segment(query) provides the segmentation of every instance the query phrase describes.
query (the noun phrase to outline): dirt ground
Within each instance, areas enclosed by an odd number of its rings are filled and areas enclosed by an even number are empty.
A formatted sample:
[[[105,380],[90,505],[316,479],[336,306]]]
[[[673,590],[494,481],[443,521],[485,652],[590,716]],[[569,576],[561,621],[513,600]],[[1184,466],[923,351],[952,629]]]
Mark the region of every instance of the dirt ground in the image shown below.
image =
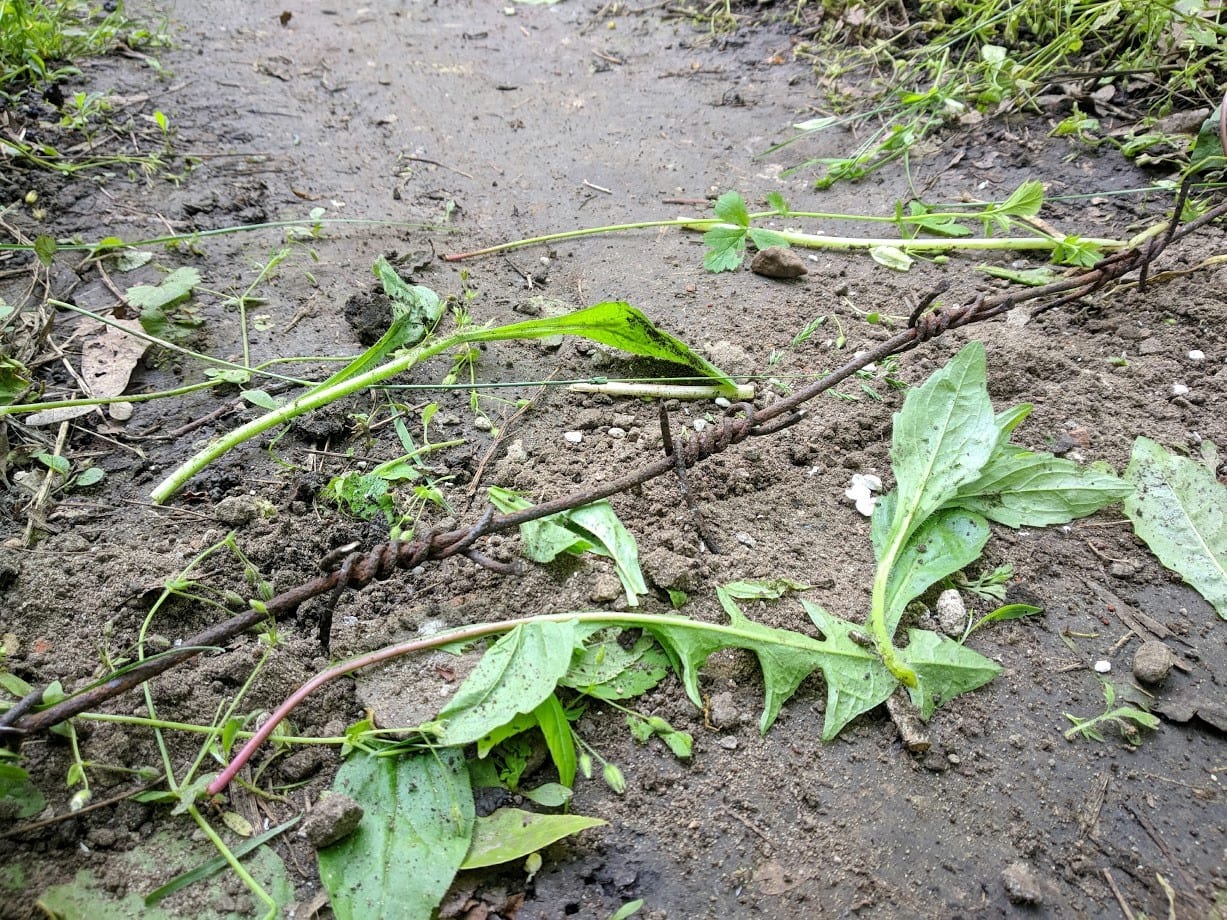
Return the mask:
[[[1032,116],[993,121],[947,136],[941,149],[856,184],[815,192],[812,172],[784,173],[803,157],[840,154],[854,139],[839,132],[761,156],[824,102],[811,67],[791,54],[801,27],[768,16],[731,34],[714,35],[668,8],[570,0],[551,6],[456,1],[286,6],[222,1],[128,8],[136,18],[169,19],[161,76],[130,57],[89,62],[70,88],[117,88],[137,113],[166,112],[178,155],[197,158],[182,182],[114,176],[63,183],[9,162],[0,181],[6,205],[37,188],[43,220],[20,204],[3,219],[26,236],[138,239],[308,216],[392,222],[323,225],[261,287],[250,357],[356,354],[361,326],[381,307],[370,264],[394,253],[417,282],[462,299],[477,322],[508,323],[551,307],[625,299],[731,373],[768,376],[815,375],[891,334],[864,314],[906,315],[905,298],[948,280],[950,303],[996,286],[969,256],[897,273],[857,254],[817,254],[799,281],[704,272],[698,234],[647,230],[581,239],[453,265],[431,257],[524,236],[707,211],[708,196],[738,189],[752,205],[777,190],[797,209],[884,214],[920,189],[927,201],[1001,198],[1025,178],[1041,178],[1053,203],[1042,216],[1068,233],[1125,237],[1164,215],[1168,196],[1106,194],[1154,181],[1110,151],[1049,139],[1050,121]],[[443,916],[602,919],[636,897],[654,919],[714,917],[1208,917],[1227,900],[1227,747],[1206,720],[1168,717],[1133,748],[1110,729],[1106,743],[1065,741],[1066,714],[1096,715],[1104,700],[1093,662],[1111,661],[1110,680],[1125,689],[1138,641],[1120,616],[1134,610],[1155,620],[1184,664],[1158,692],[1160,710],[1222,706],[1227,675],[1223,626],[1208,604],[1148,554],[1116,507],[1064,528],[993,532],[982,565],[1012,564],[1011,598],[1044,606],[1044,616],[986,627],[971,643],[1006,669],[993,683],[937,711],[928,754],[909,754],[884,710],[857,719],[835,743],[819,743],[826,689],[808,680],[764,738],[757,729],[762,684],[751,657],[714,655],[700,686],[719,718],[695,709],[672,677],[637,703],[696,736],[693,761],[678,762],[660,742],[634,743],[618,713],[592,708],[578,731],[627,776],[621,797],[597,780],[579,782],[572,809],[610,822],[550,848],[531,882],[519,866],[459,876]],[[387,537],[382,524],[357,523],[315,497],[329,475],[403,453],[389,425],[363,433],[346,414],[377,411],[373,397],[297,423],[274,446],[251,444],[212,466],[164,508],[150,506],[149,490],[189,453],[258,411],[249,407],[176,437],[165,436],[235,397],[209,392],[139,405],[126,423],[96,413],[74,420],[66,453],[106,469],[104,483],[63,496],[46,519],[45,538],[23,549],[25,499],[16,486],[3,498],[0,609],[8,670],[35,685],[81,686],[134,643],[155,587],[228,531],[278,592],[314,576],[318,558],[352,539],[369,546]],[[917,384],[973,336],[986,344],[994,405],[1035,404],[1018,441],[1123,470],[1138,434],[1174,447],[1227,443],[1227,268],[1212,268],[1015,322],[993,322],[948,335],[901,358],[896,376]],[[805,596],[840,616],[863,616],[873,575],[868,523],[842,495],[854,471],[889,475],[890,420],[903,395],[876,380],[877,402],[852,381],[783,433],[744,444],[697,467],[689,481],[723,553],[704,552],[674,480],[663,477],[613,502],[637,540],[651,588],[645,610],[669,610],[663,588],[685,589],[689,616],[720,620],[714,586],[737,579],[786,577],[814,586]],[[44,815],[0,823],[0,916],[132,916],[147,891],[213,854],[187,817],[130,799],[25,832],[30,821],[66,814],[71,745],[52,735],[24,744],[25,765],[50,802]],[[514,400],[539,395],[537,386],[482,390],[478,414],[467,390],[406,392],[407,404],[441,403],[436,430],[464,444],[433,458],[458,525],[481,515],[480,488],[506,484],[542,501],[618,475],[661,454],[656,405],[550,388],[519,418]],[[618,605],[601,560],[537,568],[512,579],[452,559],[342,597],[331,652],[341,658],[443,624]],[[117,306],[112,284],[157,283],[162,270],[193,265],[204,277],[194,349],[236,361],[242,353],[238,314],[222,302],[245,289],[286,236],[276,230],[203,237],[120,279],[68,252],[56,256],[47,294],[95,311]],[[299,735],[337,735],[368,711],[392,726],[449,686],[437,667],[415,660],[322,690],[293,715]],[[661,368],[570,339],[564,343],[490,344],[474,371],[486,382],[653,375]],[[253,634],[158,679],[151,690],[160,718],[203,723],[243,685],[265,648]],[[162,769],[151,731],[84,721],[77,732],[97,802],[142,785],[113,767]],[[233,808],[265,827],[310,809],[341,762],[333,747],[279,756],[264,774],[289,790],[267,801],[239,792]],[[267,710],[324,665],[309,604],[281,630],[242,705]],[[286,867],[294,916],[325,915],[312,848],[286,834],[261,865]],[[173,916],[255,915],[245,888],[227,874],[168,898],[159,908]],[[151,645],[165,648],[219,617],[206,605],[176,602],[153,620]],[[152,391],[203,378],[192,359],[149,353],[128,392]],[[1190,268],[1225,249],[1220,226],[1195,235],[1166,256],[1162,268]],[[18,304],[35,268],[27,255],[0,259],[0,296]],[[810,629],[797,600],[746,606],[768,625]],[[91,322],[62,312],[51,337],[71,363]],[[245,591],[242,566],[216,555],[204,569],[213,588]],[[676,426],[717,417],[713,404],[669,404]],[[168,733],[176,769],[198,754],[196,736]],[[770,357],[819,315],[828,323],[772,366]],[[40,369],[53,391],[69,382],[62,360]],[[135,693],[108,704],[113,713],[146,714]],[[10,444],[57,434],[10,424]],[[487,551],[512,559],[518,541],[496,535]],[[423,367],[413,382],[438,383],[449,365]]]

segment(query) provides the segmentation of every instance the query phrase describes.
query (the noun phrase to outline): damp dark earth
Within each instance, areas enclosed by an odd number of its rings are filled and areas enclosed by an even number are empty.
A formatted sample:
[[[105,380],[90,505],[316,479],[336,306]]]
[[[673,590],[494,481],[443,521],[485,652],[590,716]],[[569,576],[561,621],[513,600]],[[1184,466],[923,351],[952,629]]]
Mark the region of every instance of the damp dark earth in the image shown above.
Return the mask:
[[[101,405],[0,415],[0,627],[5,708],[35,687],[33,711],[143,658],[173,653],[204,630],[390,541],[474,529],[498,486],[538,504],[602,486],[709,436],[749,402],[758,413],[914,326],[919,308],[1002,301],[1029,270],[1087,271],[1032,249],[787,248],[769,233],[719,267],[704,232],[738,192],[764,232],[898,238],[898,226],[796,217],[799,212],[893,217],[922,200],[934,215],[1006,201],[1020,188],[1043,188],[1035,238],[1125,243],[1169,219],[1180,175],[1164,157],[1128,158],[1111,139],[1139,121],[1127,96],[1058,80],[1036,104],[953,118],[862,178],[815,187],[829,165],[873,138],[874,121],[797,133],[842,104],[871,108],[881,72],[826,66],[814,48],[843,34],[849,45],[893,40],[864,15],[803,3],[421,2],[274,5],[219,1],[124,7],[156,40],[122,42],[0,114],[0,287],[6,356],[30,375],[23,403],[99,396]],[[219,727],[253,730],[296,688],[340,660],[461,626],[574,611],[680,615],[718,625],[730,622],[716,589],[732,583],[791,584],[781,597],[736,602],[752,622],[817,638],[808,604],[860,625],[874,604],[875,539],[849,488],[893,489],[892,419],[909,395],[972,342],[982,343],[993,410],[1033,405],[1011,442],[1123,477],[1139,436],[1227,475],[1210,445],[1227,446],[1227,248],[1221,219],[1174,239],[1153,262],[1077,298],[1038,300],[950,329],[858,371],[776,427],[608,497],[637,550],[644,588],[629,593],[612,559],[588,553],[529,562],[517,527],[483,534],[467,549],[314,595],[48,731],[12,733],[0,809],[0,917],[258,917],[269,911],[231,867],[148,901],[157,888],[219,855],[302,818],[241,858],[283,917],[333,917],[317,854],[357,818],[326,795],[344,761],[370,748],[433,720],[482,651],[411,654],[331,681],[305,699],[254,756],[222,795],[182,796],[181,779],[214,778],[244,742]],[[1005,603],[1041,611],[984,625],[966,643],[1000,672],[918,722],[891,699],[822,740],[831,697],[820,670],[803,679],[763,734],[764,666],[749,648],[716,647],[696,677],[697,706],[674,668],[641,695],[619,700],[564,695],[582,757],[567,809],[537,805],[523,794],[559,781],[555,752],[535,729],[482,768],[467,747],[479,817],[506,806],[604,821],[495,866],[461,870],[446,888],[437,917],[534,919],[637,917],[1209,918],[1227,916],[1227,627],[1211,602],[1156,558],[1117,502],[1053,527],[992,525],[984,549],[954,584],[996,584],[998,599],[963,590],[953,630],[935,584],[905,613],[905,626],[953,633]],[[598,303],[628,303],[695,360],[689,367],[572,334],[466,343],[236,445],[155,502],[151,495],[184,461],[379,343],[395,313],[374,266],[474,328],[549,319]],[[754,390],[732,398],[617,395],[598,385],[692,378],[699,362]],[[1190,138],[1213,113],[1189,92],[1161,130]],[[683,758],[660,730],[639,741],[628,727],[627,707],[693,738]],[[630,223],[636,227],[448,259],[505,242]],[[1109,719],[1080,734],[1077,724],[1120,706],[1149,719]],[[47,169],[38,145],[53,145],[81,170]],[[1192,194],[1204,212],[1223,194],[1212,186]],[[377,471],[386,489],[346,492]],[[361,821],[412,828],[368,808]]]

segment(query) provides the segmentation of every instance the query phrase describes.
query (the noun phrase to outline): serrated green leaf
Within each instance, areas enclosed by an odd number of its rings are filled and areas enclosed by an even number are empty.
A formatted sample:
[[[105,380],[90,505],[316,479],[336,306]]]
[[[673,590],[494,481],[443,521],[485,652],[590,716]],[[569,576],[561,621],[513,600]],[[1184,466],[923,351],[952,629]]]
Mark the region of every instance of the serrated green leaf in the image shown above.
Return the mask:
[[[502,864],[523,858],[557,841],[586,829],[607,824],[601,819],[577,815],[537,814],[513,808],[501,808],[486,817],[477,818],[474,826],[471,846],[460,868],[467,870]],[[366,916],[384,916],[372,913]]]
[[[917,676],[917,687],[910,690],[912,701],[919,711],[922,719],[928,720],[936,708],[958,695],[976,689],[994,679],[1003,670],[1000,666],[949,637],[926,630],[910,629],[908,633],[909,642],[901,654]]]
[[[813,622],[825,637],[823,644],[826,662],[823,672],[827,687],[827,701],[821,740],[832,740],[853,719],[883,703],[899,684],[871,648],[866,648],[851,639],[849,633],[861,630],[857,625],[833,616],[817,605],[803,599],[802,604]]]
[[[1124,503],[1125,513],[1133,523],[1134,531],[1166,567],[1176,572],[1211,604],[1222,618],[1227,619],[1227,490],[1206,467],[1195,461],[1169,452],[1156,442],[1144,437],[1137,437],[1125,478],[1136,490]]]
[[[720,195],[714,207],[715,215],[722,221],[742,227],[747,228],[750,222],[748,210],[744,200],[740,194],[735,191],[730,191]]]
[[[740,267],[745,256],[747,231],[741,227],[716,226],[705,232],[702,238],[706,248],[704,256],[704,267],[707,271],[715,273],[733,271]]]
[[[787,216],[790,210],[788,205],[782,194],[778,191],[771,191],[766,196],[766,201],[769,207],[773,209],[778,216]]]
[[[355,800],[365,811],[358,829],[337,843],[319,850],[320,877],[338,920],[361,920],[373,917],[430,917],[445,895],[474,838],[474,806],[468,773],[461,751],[438,749],[409,756],[385,757],[355,754],[340,767],[332,789]]]
[[[574,621],[559,622],[544,621],[522,624],[501,637],[484,655],[474,670],[439,713],[436,721],[443,723],[436,738],[440,745],[457,746],[472,743],[519,714],[531,712],[549,697],[567,670],[576,646]]]
[[[784,234],[769,229],[751,228],[746,232],[749,238],[759,250],[774,247],[789,248],[791,244],[789,240]]]
[[[950,503],[982,515],[990,520],[1012,527],[1039,527],[1063,523],[1085,516],[1126,497],[1133,491],[1131,486],[1110,472],[1092,467],[1083,468],[1073,461],[1046,453],[1036,453],[1008,444],[997,450],[983,469],[979,478],[961,488]]]

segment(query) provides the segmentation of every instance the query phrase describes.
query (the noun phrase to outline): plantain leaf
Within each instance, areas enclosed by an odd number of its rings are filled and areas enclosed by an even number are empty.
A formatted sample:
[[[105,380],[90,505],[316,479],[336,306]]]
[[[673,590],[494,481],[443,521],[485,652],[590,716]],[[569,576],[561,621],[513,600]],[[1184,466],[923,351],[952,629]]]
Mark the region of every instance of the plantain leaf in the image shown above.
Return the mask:
[[[432,917],[463,861],[474,835],[474,806],[467,767],[459,750],[438,749],[409,756],[387,757],[356,754],[343,764],[334,781],[333,790],[347,795],[363,807],[364,815],[357,831],[318,852],[320,876],[337,920],[356,920],[373,917]]]
[[[1163,564],[1179,574],[1211,604],[1222,618],[1227,619],[1227,489],[1217,481],[1211,470],[1193,460],[1170,453],[1157,443],[1145,437],[1137,437],[1125,478],[1137,489],[1124,503],[1125,513],[1133,523],[1135,534],[1142,539]]]

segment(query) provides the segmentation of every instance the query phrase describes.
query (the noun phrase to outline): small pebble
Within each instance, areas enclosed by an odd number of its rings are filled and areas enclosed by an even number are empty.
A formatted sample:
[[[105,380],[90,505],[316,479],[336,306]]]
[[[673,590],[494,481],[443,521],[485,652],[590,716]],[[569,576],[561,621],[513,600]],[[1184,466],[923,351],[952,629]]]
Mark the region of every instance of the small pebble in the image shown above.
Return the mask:
[[[733,695],[727,691],[713,695],[710,699],[708,705],[708,720],[714,728],[722,731],[735,728],[742,723],[742,714],[736,705]]]
[[[564,439],[568,442],[574,444],[578,444],[582,442],[583,438],[582,432],[576,431],[569,431],[564,433]]]
[[[350,797],[336,793],[324,793],[315,807],[302,822],[298,835],[304,837],[317,849],[325,847],[342,839],[356,830],[364,814],[362,807]]]
[[[1165,643],[1153,640],[1142,643],[1135,652],[1132,669],[1135,677],[1139,682],[1150,684],[1158,684],[1166,679],[1174,665],[1174,655]]]
[[[752,549],[756,545],[756,541],[746,532],[738,532],[735,537],[738,542]]]
[[[623,428],[617,427],[612,427],[608,429],[608,435],[614,439],[622,439],[626,437],[626,432]]]
[[[1182,383],[1175,383],[1171,385],[1171,394],[1174,396],[1183,396],[1189,394],[1190,388],[1186,385]]]
[[[1205,352],[1195,349],[1190,351],[1189,351],[1187,356],[1190,361],[1197,362],[1205,361]]]
[[[1111,661],[1101,659],[1094,662],[1093,669],[1096,673],[1105,674],[1111,672]]]
[[[1009,900],[1015,904],[1039,905],[1042,901],[1042,888],[1032,868],[1026,863],[1020,861],[1010,864],[1002,873],[1002,882]]]
[[[481,431],[488,432],[493,429],[493,424],[489,419],[483,416],[479,416],[474,419],[473,425],[476,429]]]
[[[732,736],[724,736],[718,742],[722,748],[732,751],[737,749],[738,745],[738,741],[736,737]]]
[[[755,254],[751,262],[751,271],[762,276],[780,279],[794,279],[808,274],[808,269],[803,259],[789,247],[773,246],[762,250]]]
[[[968,624],[966,607],[958,589],[948,589],[941,592],[935,604],[935,611],[941,630],[950,637],[961,637]]]
[[[731,403],[730,400],[724,397],[717,397],[714,401],[715,405],[723,409],[727,409],[731,407]]]
[[[693,421],[693,427],[696,432],[701,432],[708,426],[708,422],[704,419],[700,418]]]

